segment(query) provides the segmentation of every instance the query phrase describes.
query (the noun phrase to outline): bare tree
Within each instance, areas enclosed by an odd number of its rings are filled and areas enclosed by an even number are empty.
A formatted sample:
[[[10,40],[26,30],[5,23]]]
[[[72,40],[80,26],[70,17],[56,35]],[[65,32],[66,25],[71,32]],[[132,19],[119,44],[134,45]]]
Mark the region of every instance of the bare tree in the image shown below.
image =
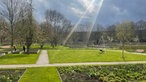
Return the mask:
[[[21,11],[19,13],[19,17],[15,24],[15,28],[14,31],[15,34],[13,35],[16,37],[15,40],[17,43],[24,44],[26,39],[27,30],[29,25],[29,18],[30,10],[31,6],[30,8],[30,3],[26,1],[22,1],[24,2],[21,2],[22,6],[20,6]]]
[[[146,35],[145,37],[146,33],[146,21],[142,20],[141,20],[135,23],[135,29],[136,33],[138,36],[141,42],[146,42]]]
[[[11,35],[11,46],[13,46],[14,42],[14,26],[19,17],[19,14],[21,10],[20,8],[22,8],[19,6],[22,6],[21,1],[23,0],[0,0],[1,10],[0,11],[0,15],[4,17],[9,23],[10,30],[9,28]]]
[[[133,28],[131,22],[127,21],[126,21],[122,23],[117,25],[116,28],[116,35],[118,39],[119,39],[122,44],[122,58],[125,58],[124,54],[124,50],[125,42],[131,40],[133,35]]]
[[[27,23],[28,27],[28,31],[27,29],[26,33],[27,31],[26,36],[26,43],[27,49],[27,53],[29,53],[29,50],[31,45],[33,41],[33,30],[34,32],[33,27],[33,14],[32,16],[33,9],[32,4],[32,0],[30,0],[29,6],[28,9],[28,25]]]
[[[8,37],[8,33],[9,34],[7,30],[5,29],[6,27],[6,22],[1,16],[0,19],[0,43],[3,44],[3,40],[7,37]]]
[[[40,25],[40,30],[38,31],[42,31],[39,33],[41,34],[37,36],[39,36],[39,39],[41,43],[45,43],[49,42],[53,35],[53,32],[51,24],[49,24],[49,23],[44,21],[44,23],[43,21]]]
[[[16,40],[20,42],[24,45],[24,42],[27,48],[27,53],[29,53],[30,47],[34,40],[36,35],[36,33],[35,33],[37,29],[36,30],[37,25],[35,19],[33,17],[33,11],[32,0],[30,0],[26,2],[25,1],[23,7],[21,7],[22,10],[21,11],[19,15],[20,15],[19,18],[20,20],[16,22],[16,30],[15,28],[16,35],[14,35],[18,37],[17,38]]]
[[[71,23],[60,13],[54,10],[47,10],[45,13],[45,18],[47,23],[51,24],[53,33],[51,38],[50,41],[50,42],[53,48],[54,47],[58,45],[56,44],[63,42],[61,41],[62,39],[63,33],[67,33],[64,31],[67,31],[68,27],[72,26],[71,25]]]

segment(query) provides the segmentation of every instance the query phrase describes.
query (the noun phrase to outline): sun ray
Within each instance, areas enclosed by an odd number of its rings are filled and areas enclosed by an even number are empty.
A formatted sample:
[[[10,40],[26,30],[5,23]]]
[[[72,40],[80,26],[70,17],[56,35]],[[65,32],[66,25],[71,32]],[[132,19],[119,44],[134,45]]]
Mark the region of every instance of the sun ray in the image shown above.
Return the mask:
[[[93,19],[92,23],[91,23],[88,33],[87,31],[87,36],[86,43],[87,45],[90,38],[93,28],[96,22],[96,20],[102,7],[103,3],[104,0],[100,0],[100,2],[98,4],[97,8],[98,8],[94,18]]]
[[[80,23],[84,17],[89,11],[90,8],[95,1],[96,0],[92,0],[92,1],[89,5],[89,6],[80,18],[79,20],[75,25],[71,31],[68,35],[63,42],[63,45],[65,45],[68,40],[71,36]]]

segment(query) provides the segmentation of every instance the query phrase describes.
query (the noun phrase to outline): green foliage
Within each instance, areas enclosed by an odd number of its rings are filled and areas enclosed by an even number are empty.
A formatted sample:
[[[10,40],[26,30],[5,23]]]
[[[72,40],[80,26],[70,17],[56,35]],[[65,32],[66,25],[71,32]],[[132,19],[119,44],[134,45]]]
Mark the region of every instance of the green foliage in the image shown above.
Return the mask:
[[[73,82],[71,81],[78,82],[82,82],[80,81],[85,82],[83,81],[87,82],[91,81],[92,82],[96,82],[94,81],[99,82],[140,82],[144,80],[145,80],[146,77],[144,73],[143,74],[144,70],[146,73],[146,64],[137,64],[135,65],[117,65],[101,66],[80,66],[64,67],[58,67],[58,70],[62,78],[63,82]],[[82,70],[78,72],[79,71],[75,71],[73,70],[78,70],[78,69]],[[70,78],[74,78],[73,80]],[[72,72],[73,71],[75,72]]]

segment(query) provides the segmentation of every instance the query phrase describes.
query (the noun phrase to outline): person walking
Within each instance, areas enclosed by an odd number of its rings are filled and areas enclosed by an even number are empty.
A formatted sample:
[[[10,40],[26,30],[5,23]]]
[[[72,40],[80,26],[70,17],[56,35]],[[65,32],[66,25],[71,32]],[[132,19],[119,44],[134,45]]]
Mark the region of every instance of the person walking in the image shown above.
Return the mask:
[[[23,46],[23,50],[25,53],[25,49],[26,49],[24,44]]]
[[[17,47],[13,46],[14,51],[16,52],[16,48]]]

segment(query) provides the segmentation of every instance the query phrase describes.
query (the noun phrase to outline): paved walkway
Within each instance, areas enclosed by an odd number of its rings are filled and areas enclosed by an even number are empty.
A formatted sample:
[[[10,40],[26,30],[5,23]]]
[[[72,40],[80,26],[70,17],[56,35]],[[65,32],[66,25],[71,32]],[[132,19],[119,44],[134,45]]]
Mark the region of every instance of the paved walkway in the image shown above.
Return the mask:
[[[47,50],[42,50],[40,55],[36,63],[36,64],[40,65],[44,65],[49,63],[48,57]]]
[[[146,61],[133,61],[129,62],[94,62],[80,63],[65,63],[51,64],[43,64],[45,65],[37,64],[31,64],[17,65],[0,65],[0,68],[23,68],[36,67],[52,67],[65,66],[73,66],[86,65],[114,65],[127,64],[146,64]]]
[[[128,53],[140,55],[146,55],[146,53],[140,53],[132,52],[128,52]]]

